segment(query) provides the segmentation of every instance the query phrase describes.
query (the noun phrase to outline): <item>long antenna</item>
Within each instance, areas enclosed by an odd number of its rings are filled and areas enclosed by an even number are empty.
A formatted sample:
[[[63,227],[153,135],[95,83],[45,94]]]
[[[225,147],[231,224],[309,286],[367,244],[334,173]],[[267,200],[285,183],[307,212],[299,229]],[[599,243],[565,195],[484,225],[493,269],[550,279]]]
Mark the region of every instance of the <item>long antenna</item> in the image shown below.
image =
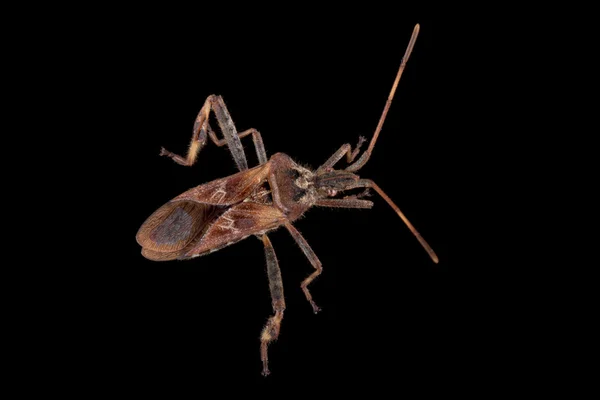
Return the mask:
[[[420,243],[430,256],[434,263],[438,263],[439,259],[435,252],[406,217],[399,208],[383,191],[375,182],[368,180],[368,187],[375,189],[380,196],[390,205],[407,226]]]
[[[369,159],[378,137],[380,133],[393,99],[396,90],[406,64],[411,54],[417,38],[420,28],[419,24],[415,24],[412,35],[403,57],[395,80],[387,100],[378,124],[373,137],[368,148],[361,156],[358,160],[346,168],[347,171],[354,172],[363,167]]]

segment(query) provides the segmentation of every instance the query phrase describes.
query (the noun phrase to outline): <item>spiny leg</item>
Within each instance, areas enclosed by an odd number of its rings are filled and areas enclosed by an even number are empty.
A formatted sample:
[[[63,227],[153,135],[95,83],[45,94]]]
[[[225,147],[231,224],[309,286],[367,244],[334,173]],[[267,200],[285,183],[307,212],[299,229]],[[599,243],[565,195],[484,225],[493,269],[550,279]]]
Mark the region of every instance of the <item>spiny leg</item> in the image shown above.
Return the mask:
[[[318,200],[314,205],[324,207],[347,208],[370,209],[373,207],[373,202],[368,200],[364,200],[358,199],[359,195],[355,196],[351,196],[347,198],[337,199],[324,199]]]
[[[285,225],[288,230],[310,262],[315,269],[316,270],[302,282],[301,287],[307,299],[310,303],[315,314],[321,309],[315,304],[309,291],[308,286],[315,278],[321,274],[322,270],[322,264],[310,246],[297,229],[287,221]]]
[[[238,134],[238,137],[241,139],[251,134],[252,136],[259,164],[260,166],[268,161],[262,137],[259,131],[254,128],[251,128]],[[208,132],[211,139],[216,145],[220,147],[227,144],[227,140],[223,139],[219,140],[216,136],[215,132],[210,127]]]
[[[209,95],[207,98],[197,116],[194,124],[192,137],[190,143],[187,154],[185,158],[169,151],[163,147],[161,150],[160,155],[170,157],[177,163],[184,166],[192,166],[195,162],[200,151],[205,145],[207,140],[207,132],[209,128],[208,123],[209,116],[213,102],[214,102],[215,95]]]
[[[283,313],[285,309],[285,304],[282,279],[280,270],[274,249],[266,234],[261,236],[265,249],[265,253],[267,264],[267,272],[272,300],[272,306],[275,314],[269,319],[261,334],[261,358],[263,365],[263,369],[262,374],[265,376],[269,375],[268,360],[268,353],[267,349],[270,342],[277,339],[280,331],[280,327],[283,317]]]
[[[190,166],[194,164],[197,158],[199,151],[204,147],[207,137],[207,132],[211,132],[212,130],[209,124],[209,116],[212,109],[223,134],[226,142],[237,166],[240,171],[247,170],[248,166],[246,158],[241,142],[234,124],[221,96],[213,95],[209,95],[206,100],[198,115],[194,124],[192,139],[188,151],[187,157],[184,158],[164,149],[161,149],[161,155],[165,155],[171,157],[176,162],[185,166]],[[214,133],[209,136],[217,144],[216,136]]]
[[[193,133],[186,159],[163,148],[160,154],[171,158],[180,165],[191,166],[195,163],[198,153],[205,146],[207,139],[207,134],[218,147],[227,144],[237,166],[240,171],[247,170],[248,166],[247,160],[240,139],[248,135],[252,134],[258,158],[260,164],[266,163],[267,159],[261,135],[256,129],[250,129],[238,134],[227,108],[221,96],[211,95],[206,100],[198,115],[194,124]],[[225,139],[219,140],[209,123],[209,117],[211,109],[216,117],[220,127]]]

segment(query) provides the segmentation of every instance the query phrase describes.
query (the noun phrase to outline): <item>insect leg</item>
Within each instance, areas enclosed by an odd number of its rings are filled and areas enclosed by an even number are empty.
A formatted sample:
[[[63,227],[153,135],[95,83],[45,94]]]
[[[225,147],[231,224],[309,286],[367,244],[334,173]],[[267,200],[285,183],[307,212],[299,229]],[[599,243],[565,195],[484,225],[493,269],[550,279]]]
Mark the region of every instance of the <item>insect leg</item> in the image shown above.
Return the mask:
[[[310,246],[296,228],[288,222],[284,223],[288,230],[312,265],[316,270],[302,282],[301,287],[307,299],[310,303],[313,309],[314,313],[316,313],[321,310],[312,299],[312,297],[308,289],[308,285],[322,272],[322,264]]]
[[[339,150],[330,157],[323,165],[318,168],[318,170],[323,170],[331,168],[346,155],[347,161],[349,164],[355,159],[359,152],[361,147],[366,140],[365,137],[360,136],[358,143],[354,150],[352,152],[350,144],[347,143],[341,146]]]
[[[366,188],[362,193],[346,196],[342,198],[327,198],[321,199],[316,201],[315,205],[324,207],[347,208],[372,209],[373,205],[373,202],[368,200],[361,200],[362,197],[370,196],[369,188]]]
[[[231,117],[225,104],[221,96],[213,96],[212,107],[221,130],[227,143],[229,149],[239,170],[242,171],[248,169],[247,161],[241,141]],[[213,138],[211,133],[211,137],[215,142],[216,136]]]
[[[355,197],[348,197],[350,198],[334,199],[324,199],[318,200],[315,204],[316,206],[327,207],[344,208],[348,208],[371,209],[373,206],[373,202],[368,200],[362,200]]]
[[[184,166],[192,166],[195,162],[200,151],[205,145],[207,140],[208,120],[214,95],[211,95],[206,99],[204,104],[199,112],[194,125],[192,137],[188,150],[187,156],[185,158],[169,151],[164,148],[161,148],[160,155],[170,157],[177,163]]]
[[[260,166],[268,161],[262,137],[259,131],[254,128],[251,128],[238,134],[238,137],[241,139],[251,134],[253,139],[258,160]],[[209,135],[211,139],[218,146],[222,146],[228,142],[224,139],[219,140],[214,132],[209,126]]]
[[[277,339],[280,331],[280,327],[283,317],[283,313],[285,309],[285,304],[282,279],[280,270],[273,246],[266,234],[261,236],[265,249],[265,253],[267,264],[267,272],[272,300],[272,305],[274,312],[274,316],[270,317],[261,334],[261,358],[263,365],[262,375],[266,376],[269,374],[268,361],[268,353],[267,348],[270,342]]]
[[[206,143],[208,134],[213,142],[218,146],[222,146],[227,144],[237,166],[240,171],[248,170],[248,164],[240,138],[252,133],[260,163],[266,162],[266,156],[260,133],[253,129],[246,131],[239,135],[225,104],[221,96],[211,95],[206,100],[198,115],[194,124],[193,133],[186,159],[163,148],[160,154],[171,158],[178,163],[185,166],[190,166],[194,164],[200,151]],[[224,139],[219,140],[209,123],[209,118],[211,109],[214,113],[220,128],[224,135]]]

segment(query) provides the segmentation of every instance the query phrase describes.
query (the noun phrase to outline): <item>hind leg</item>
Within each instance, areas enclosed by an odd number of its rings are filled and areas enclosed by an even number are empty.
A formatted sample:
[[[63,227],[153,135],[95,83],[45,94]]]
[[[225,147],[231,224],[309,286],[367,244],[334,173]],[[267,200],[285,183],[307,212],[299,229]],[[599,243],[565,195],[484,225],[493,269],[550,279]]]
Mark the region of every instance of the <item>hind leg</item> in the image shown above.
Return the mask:
[[[171,158],[180,165],[188,166],[192,166],[195,162],[200,151],[206,144],[208,137],[219,147],[227,144],[237,166],[240,171],[247,170],[248,165],[245,153],[240,139],[251,134],[252,136],[258,158],[260,164],[266,163],[267,159],[261,135],[256,129],[249,129],[238,134],[237,130],[234,124],[226,106],[221,96],[212,95],[207,98],[196,119],[194,125],[192,138],[185,158],[162,148],[160,154]],[[224,136],[224,139],[218,139],[209,122],[210,111],[214,113],[220,128]]]
[[[268,353],[267,348],[270,343],[278,338],[285,308],[285,304],[283,292],[283,287],[281,274],[274,249],[266,234],[261,236],[265,249],[265,253],[267,264],[267,270],[274,314],[269,319],[261,334],[261,358],[263,365],[262,375],[267,376],[270,372],[268,366]]]

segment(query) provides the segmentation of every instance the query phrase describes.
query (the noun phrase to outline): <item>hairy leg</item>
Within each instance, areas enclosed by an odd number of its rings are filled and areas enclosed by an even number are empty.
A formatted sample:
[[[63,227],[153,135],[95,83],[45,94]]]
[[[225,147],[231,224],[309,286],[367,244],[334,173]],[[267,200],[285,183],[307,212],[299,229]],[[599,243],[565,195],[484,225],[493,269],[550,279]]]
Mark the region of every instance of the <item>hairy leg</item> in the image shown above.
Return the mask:
[[[160,155],[168,156],[181,165],[188,166],[192,166],[195,162],[200,151],[205,145],[208,137],[218,146],[227,145],[239,170],[241,171],[249,169],[245,153],[240,139],[251,134],[252,136],[258,158],[260,164],[266,163],[267,159],[263,141],[261,135],[257,130],[252,128],[238,134],[237,130],[221,96],[211,95],[206,100],[198,115],[194,124],[193,132],[187,155],[185,158],[162,148]],[[209,118],[211,110],[214,113],[220,128],[224,135],[224,139],[218,139],[214,131],[209,124]]]
[[[307,299],[310,303],[313,309],[314,313],[316,313],[321,310],[312,299],[312,297],[308,289],[308,285],[322,272],[322,264],[308,243],[296,228],[288,222],[284,224],[310,262],[315,269],[316,270],[302,282],[301,287]]]
[[[280,331],[281,322],[283,318],[283,313],[285,309],[285,304],[281,274],[273,246],[266,234],[261,236],[262,241],[264,245],[267,264],[267,272],[272,300],[272,305],[274,312],[274,316],[270,317],[261,334],[261,358],[263,365],[262,375],[267,376],[270,372],[268,366],[268,352],[267,350],[269,343],[277,339]]]

